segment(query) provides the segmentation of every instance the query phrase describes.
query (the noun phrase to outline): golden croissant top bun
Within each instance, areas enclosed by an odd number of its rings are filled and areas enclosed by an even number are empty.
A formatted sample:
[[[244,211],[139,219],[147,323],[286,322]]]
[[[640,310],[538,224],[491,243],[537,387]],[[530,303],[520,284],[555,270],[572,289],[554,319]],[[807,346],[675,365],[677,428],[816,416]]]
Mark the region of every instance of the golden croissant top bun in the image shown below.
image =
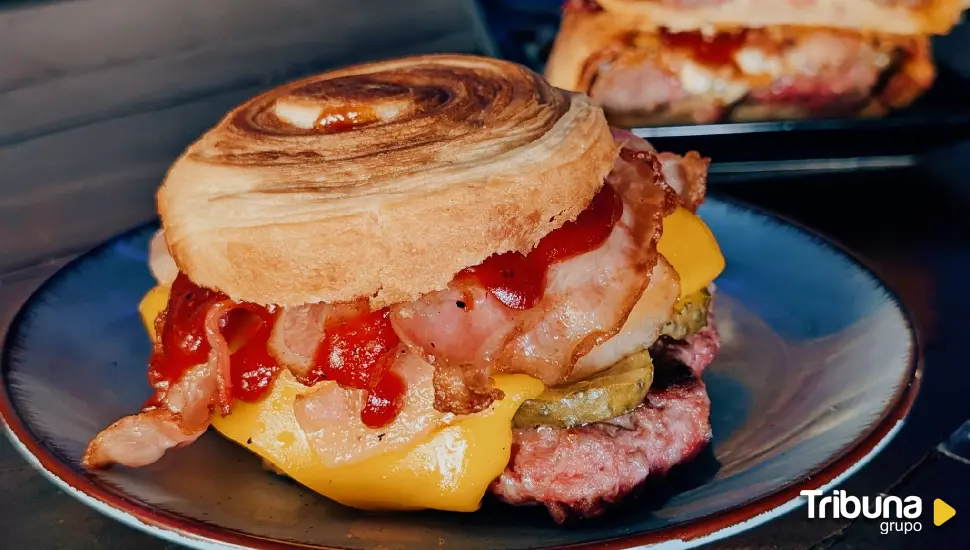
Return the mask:
[[[807,2],[803,0],[594,0],[605,10],[625,17],[633,25],[643,30],[661,27],[677,32],[694,30],[748,28],[792,25],[814,27],[831,27],[864,31],[906,35],[948,33],[960,20],[962,11],[968,7],[968,0],[813,0]],[[592,0],[578,0],[591,4]]]
[[[346,301],[368,296],[374,308],[411,300],[425,293],[444,288],[457,272],[495,253],[530,250],[542,237],[578,215],[598,192],[618,153],[602,111],[582,96],[563,93],[526,68],[496,59],[454,55],[431,55],[364,64],[305,78],[263,93],[231,111],[173,164],[156,198],[169,249],[180,269],[198,285],[220,290],[232,298],[262,304],[290,305]]]

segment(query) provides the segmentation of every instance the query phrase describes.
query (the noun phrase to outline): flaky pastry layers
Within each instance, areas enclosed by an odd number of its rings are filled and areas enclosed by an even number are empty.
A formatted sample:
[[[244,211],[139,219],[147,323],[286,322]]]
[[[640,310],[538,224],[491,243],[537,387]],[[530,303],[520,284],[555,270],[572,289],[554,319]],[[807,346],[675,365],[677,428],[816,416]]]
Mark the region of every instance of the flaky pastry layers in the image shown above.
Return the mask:
[[[640,29],[664,27],[674,32],[701,29],[718,29],[755,28],[792,25],[849,29],[867,32],[914,35],[947,33],[960,19],[961,13],[967,6],[966,0],[596,0],[607,11],[636,20]]]
[[[737,29],[706,35],[699,31],[674,32],[644,23],[622,9],[617,13],[588,1],[572,1],[564,9],[562,24],[546,68],[546,76],[554,86],[586,93],[603,108],[612,124],[627,126],[672,123],[694,123],[830,116],[878,116],[911,103],[933,84],[935,72],[927,36],[862,33],[846,29],[797,26]]]
[[[235,300],[288,306],[319,302],[341,302],[369,296],[373,308],[412,300],[425,293],[444,288],[457,272],[495,253],[531,250],[543,236],[579,215],[602,185],[618,153],[603,114],[582,95],[564,94],[527,69],[501,60],[466,56],[435,55],[384,61],[350,67],[299,80],[268,91],[233,110],[175,161],[158,193],[158,206],[170,251],[181,270],[197,284],[222,291]]]

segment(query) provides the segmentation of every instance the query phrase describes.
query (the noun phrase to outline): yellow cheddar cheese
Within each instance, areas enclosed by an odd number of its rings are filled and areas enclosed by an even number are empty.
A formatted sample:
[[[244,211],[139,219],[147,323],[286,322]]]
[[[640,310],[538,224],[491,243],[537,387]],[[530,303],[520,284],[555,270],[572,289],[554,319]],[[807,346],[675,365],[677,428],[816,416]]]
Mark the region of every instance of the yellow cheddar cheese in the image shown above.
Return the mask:
[[[513,416],[522,403],[541,394],[546,388],[540,381],[524,375],[502,375],[494,377],[496,384],[506,396],[481,413],[462,417],[453,424],[437,429],[425,440],[409,448],[370,458],[358,463],[337,468],[328,468],[318,461],[295,417],[294,402],[297,396],[312,391],[284,370],[278,377],[269,393],[257,403],[235,401],[232,413],[228,417],[214,416],[212,426],[225,436],[259,455],[289,477],[315,491],[345,505],[367,509],[417,509],[428,508],[451,511],[468,512],[477,510],[489,484],[502,473],[510,458],[512,438],[511,424]],[[157,286],[141,300],[139,311],[148,332],[154,340],[154,320],[166,307],[170,291],[167,287]]]
[[[345,505],[366,509],[433,509],[464,512],[476,511],[489,484],[501,474],[509,461],[512,441],[511,420],[522,403],[541,394],[545,388],[540,381],[524,375],[502,375],[494,377],[496,384],[506,396],[481,413],[458,418],[453,424],[437,429],[417,444],[345,466],[328,468],[318,460],[294,414],[294,402],[297,396],[311,391],[284,369],[265,398],[255,403],[236,401],[231,414],[225,417],[215,415],[211,425],[223,435],[255,453],[296,481],[319,493]],[[707,286],[724,270],[725,261],[710,230],[697,216],[681,207],[664,220],[664,231],[657,247],[681,277],[681,296],[690,295]],[[139,311],[148,333],[155,339],[154,321],[167,305],[170,288],[158,285],[141,300]]]
[[[496,385],[505,392],[505,397],[481,413],[462,417],[454,424],[436,430],[424,441],[406,449],[395,451],[346,466],[331,468],[324,466],[317,460],[293,412],[295,396],[311,391],[285,370],[276,381],[270,393],[258,403],[235,402],[230,416],[213,418],[213,426],[224,435],[261,456],[296,481],[325,496],[346,505],[364,509],[395,509],[400,510],[430,508],[449,511],[468,512],[477,510],[489,484],[502,473],[509,461],[512,441],[511,420],[522,402],[537,396],[545,389],[542,382],[524,375],[504,375],[495,377]]]
[[[170,287],[159,285],[149,291],[142,299],[139,305],[139,312],[143,323],[153,343],[156,339],[155,326],[155,320],[162,311],[166,308],[170,293]]]
[[[662,236],[658,244],[658,250],[668,261],[680,277],[680,296],[684,297],[696,293],[709,285],[725,269],[725,260],[714,236],[706,224],[698,216],[679,206],[674,213],[664,219]]]

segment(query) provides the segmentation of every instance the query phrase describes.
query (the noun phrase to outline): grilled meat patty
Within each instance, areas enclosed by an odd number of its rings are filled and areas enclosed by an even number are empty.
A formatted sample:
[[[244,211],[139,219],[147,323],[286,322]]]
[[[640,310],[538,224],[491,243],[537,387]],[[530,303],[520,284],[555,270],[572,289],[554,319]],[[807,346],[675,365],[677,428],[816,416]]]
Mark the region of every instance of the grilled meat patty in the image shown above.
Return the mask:
[[[491,491],[503,501],[516,505],[545,505],[556,522],[561,523],[571,518],[586,518],[598,516],[629,494],[649,477],[664,475],[671,467],[694,458],[709,442],[712,436],[709,421],[710,402],[703,382],[687,367],[666,368],[658,375],[644,403],[632,412],[609,421],[567,429],[544,426],[515,430],[511,460],[505,471],[491,486]]]

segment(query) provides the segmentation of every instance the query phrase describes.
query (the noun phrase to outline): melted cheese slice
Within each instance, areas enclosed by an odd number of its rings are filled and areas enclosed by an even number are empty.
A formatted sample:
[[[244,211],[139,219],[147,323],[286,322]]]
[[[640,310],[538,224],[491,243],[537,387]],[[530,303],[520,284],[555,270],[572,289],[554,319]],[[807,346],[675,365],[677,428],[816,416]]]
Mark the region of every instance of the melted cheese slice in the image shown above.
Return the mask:
[[[311,390],[297,381],[288,371],[284,371],[276,381],[269,395],[258,403],[235,402],[230,416],[213,418],[213,426],[224,435],[261,456],[288,476],[311,489],[342,504],[365,509],[395,509],[400,510],[430,508],[449,511],[468,512],[477,510],[489,484],[502,473],[509,461],[512,441],[511,420],[522,402],[537,396],[545,389],[541,382],[525,375],[495,376],[496,385],[505,392],[505,397],[481,413],[467,416],[453,424],[433,432],[428,439],[409,448],[377,456],[345,467],[327,468],[318,461],[293,413],[295,396]]]
[[[511,420],[522,402],[537,396],[545,390],[541,382],[525,375],[502,375],[494,377],[496,384],[507,396],[481,413],[462,417],[453,424],[437,429],[422,441],[406,448],[376,456],[348,466],[326,468],[317,458],[294,414],[295,398],[312,390],[297,381],[288,371],[283,371],[266,397],[256,403],[237,401],[228,417],[215,416],[211,425],[225,436],[262,457],[274,467],[308,488],[345,505],[366,509],[433,509],[464,512],[476,511],[489,484],[503,472],[510,458],[512,439]],[[724,270],[724,259],[710,230],[696,215],[680,208],[664,220],[664,231],[658,247],[680,276],[682,297],[700,291]],[[142,300],[138,310],[149,333],[155,339],[154,320],[167,304],[170,289],[160,286],[151,290]]]
[[[153,343],[156,339],[155,320],[162,311],[166,308],[170,295],[171,287],[159,285],[150,290],[142,299],[139,305],[139,312],[143,323]]]
[[[680,296],[684,297],[695,293],[707,287],[725,269],[725,260],[713,234],[706,224],[696,215],[685,209],[678,207],[674,213],[664,219],[662,236],[658,243],[658,250],[671,265],[680,277]]]
[[[424,440],[410,447],[370,458],[348,466],[326,467],[316,456],[293,411],[296,396],[313,391],[284,370],[277,379],[268,395],[256,403],[236,401],[229,417],[214,416],[211,425],[225,436],[259,455],[280,471],[309,488],[342,504],[365,509],[434,509],[463,512],[477,511],[489,484],[502,473],[509,461],[512,441],[511,419],[523,401],[539,396],[546,389],[541,382],[525,375],[502,375],[494,377],[496,384],[506,396],[481,413],[462,417],[452,424],[434,431]],[[154,340],[154,320],[167,305],[170,288],[160,286],[151,290],[140,303],[139,312],[148,331]]]

